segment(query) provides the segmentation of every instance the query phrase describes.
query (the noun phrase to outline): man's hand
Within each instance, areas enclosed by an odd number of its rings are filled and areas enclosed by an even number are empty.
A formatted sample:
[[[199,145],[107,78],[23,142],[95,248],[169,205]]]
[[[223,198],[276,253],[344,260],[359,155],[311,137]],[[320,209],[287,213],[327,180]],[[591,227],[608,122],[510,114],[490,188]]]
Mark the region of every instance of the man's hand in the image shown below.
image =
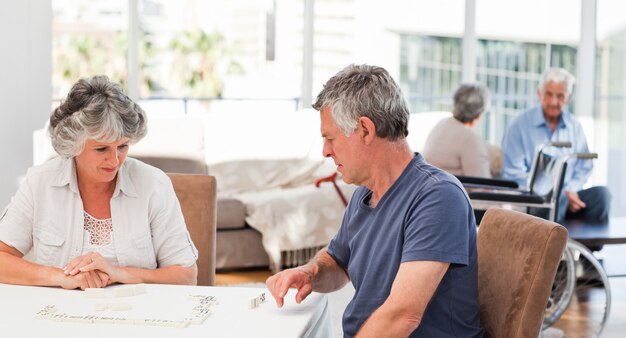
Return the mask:
[[[586,207],[586,204],[582,201],[577,193],[578,192],[569,191],[565,191],[565,194],[568,199],[568,210],[573,213],[577,212]]]
[[[298,304],[302,302],[312,291],[313,288],[312,283],[312,273],[308,271],[303,267],[297,267],[299,268],[290,269],[282,271],[270,277],[266,281],[266,286],[274,298],[278,307],[282,307],[284,303],[284,297],[288,291],[289,288],[297,288],[298,290],[295,299]]]
[[[295,288],[298,290],[295,297],[296,302],[299,304],[312,292],[315,287],[315,292],[332,292],[337,290],[344,286],[349,280],[346,271],[338,265],[336,261],[329,255],[326,248],[320,250],[310,262],[302,266],[295,268],[282,271],[270,277],[265,281],[268,289],[274,298],[278,307],[282,307],[284,303],[284,297],[290,288]]]

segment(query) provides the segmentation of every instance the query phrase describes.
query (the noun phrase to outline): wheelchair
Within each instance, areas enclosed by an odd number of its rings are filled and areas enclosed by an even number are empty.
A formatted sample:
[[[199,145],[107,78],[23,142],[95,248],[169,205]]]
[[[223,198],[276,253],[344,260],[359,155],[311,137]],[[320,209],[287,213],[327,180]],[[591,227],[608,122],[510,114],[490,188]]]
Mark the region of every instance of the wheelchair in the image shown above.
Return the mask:
[[[543,330],[553,327],[562,331],[566,338],[569,330],[578,333],[586,331],[589,337],[599,337],[604,327],[611,310],[611,290],[608,277],[602,265],[589,249],[573,239],[569,239],[555,277],[543,320]],[[520,189],[516,182],[504,180],[457,176],[466,189],[473,204],[478,208],[493,205],[525,209],[528,214],[533,210],[542,209],[548,211],[539,216],[556,222],[563,181],[569,160],[598,158],[596,153],[573,153],[560,157],[548,154],[545,150],[551,148],[563,148],[572,147],[570,142],[552,142],[539,146],[532,166],[529,185],[529,190]],[[566,324],[567,319],[580,319],[581,317],[588,319],[580,326]]]

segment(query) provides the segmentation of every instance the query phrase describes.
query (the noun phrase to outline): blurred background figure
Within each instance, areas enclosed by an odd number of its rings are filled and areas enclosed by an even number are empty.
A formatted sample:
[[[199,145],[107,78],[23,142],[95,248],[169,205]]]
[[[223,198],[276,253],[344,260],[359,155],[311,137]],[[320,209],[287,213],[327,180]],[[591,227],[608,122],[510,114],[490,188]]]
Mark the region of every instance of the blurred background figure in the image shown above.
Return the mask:
[[[493,176],[490,170],[490,159],[487,144],[472,128],[479,120],[482,114],[490,109],[490,92],[484,85],[476,83],[466,83],[460,85],[453,96],[454,102],[453,116],[442,120],[433,128],[428,137],[424,146],[423,155],[428,162],[452,174],[457,175],[484,177],[488,178]],[[493,151],[495,155],[499,151]],[[496,158],[497,163],[497,156],[491,155]],[[498,171],[495,167],[493,171]]]
[[[542,74],[537,93],[540,104],[521,113],[509,126],[503,138],[502,147],[504,156],[503,167],[503,178],[516,181],[521,187],[527,187],[534,157],[539,146],[551,142],[571,142],[571,148],[551,148],[549,155],[560,160],[573,153],[588,153],[589,149],[582,124],[566,108],[570,101],[575,81],[575,77],[563,68],[550,68]],[[606,186],[583,187],[592,175],[593,161],[577,159],[569,162],[563,183],[563,190],[559,199],[557,222],[561,223],[567,219],[581,219],[600,223],[608,222],[610,212],[611,194]],[[531,212],[545,218],[545,209]]]

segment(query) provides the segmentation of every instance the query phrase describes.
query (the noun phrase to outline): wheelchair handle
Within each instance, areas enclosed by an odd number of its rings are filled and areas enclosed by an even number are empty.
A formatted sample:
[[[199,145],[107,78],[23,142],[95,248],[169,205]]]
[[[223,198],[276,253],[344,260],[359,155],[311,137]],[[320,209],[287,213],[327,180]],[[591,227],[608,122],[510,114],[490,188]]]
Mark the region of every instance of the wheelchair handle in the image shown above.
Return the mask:
[[[596,153],[576,153],[575,156],[580,159],[596,159],[598,158],[598,154]]]
[[[572,143],[570,142],[550,142],[546,145],[549,146],[563,148],[568,148],[572,146]]]

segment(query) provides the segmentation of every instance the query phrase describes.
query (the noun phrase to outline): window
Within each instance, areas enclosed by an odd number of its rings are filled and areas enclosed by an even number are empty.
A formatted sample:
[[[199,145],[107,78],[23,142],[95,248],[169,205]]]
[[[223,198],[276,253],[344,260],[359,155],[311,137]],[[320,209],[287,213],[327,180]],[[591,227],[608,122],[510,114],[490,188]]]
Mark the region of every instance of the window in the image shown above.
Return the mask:
[[[53,92],[53,100],[58,100],[62,98],[69,92],[71,85],[81,78],[102,74],[106,75],[114,81],[124,84],[126,83],[127,26],[127,0],[52,0],[53,13],[52,46],[53,68],[52,80]]]
[[[605,178],[612,195],[612,216],[626,216],[626,180],[623,175],[624,161],[626,157],[626,137],[623,132],[626,125],[626,20],[623,16],[615,15],[626,10],[626,4],[619,0],[598,0],[597,13],[597,50],[595,118],[595,127],[596,143],[601,153],[594,170],[605,172]]]

